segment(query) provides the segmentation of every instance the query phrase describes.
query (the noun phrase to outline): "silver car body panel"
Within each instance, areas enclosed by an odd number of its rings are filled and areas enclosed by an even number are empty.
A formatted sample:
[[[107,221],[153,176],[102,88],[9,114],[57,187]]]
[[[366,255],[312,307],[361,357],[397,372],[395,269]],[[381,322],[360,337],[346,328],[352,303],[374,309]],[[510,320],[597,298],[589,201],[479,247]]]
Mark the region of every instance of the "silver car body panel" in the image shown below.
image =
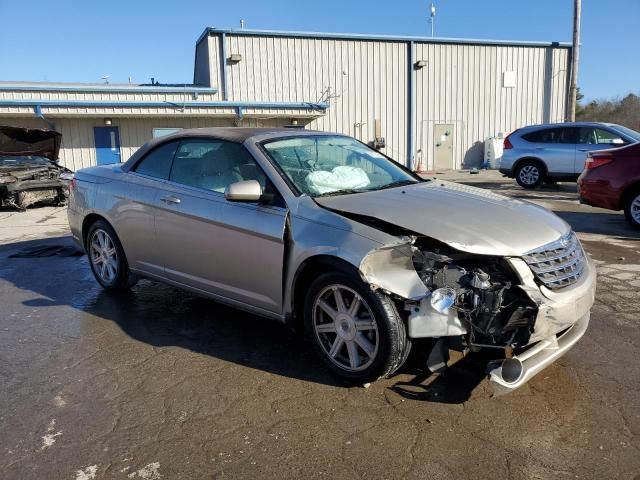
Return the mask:
[[[548,210],[528,202],[514,200],[481,189],[439,180],[399,188],[316,199],[319,204],[335,211],[340,211],[372,217],[403,227],[412,232],[436,239],[458,250],[484,255],[519,256],[535,248],[556,240],[570,230],[568,224]]]
[[[409,336],[434,337],[465,334],[465,328],[454,314],[440,314],[430,307],[429,292],[412,265],[413,242],[417,236],[425,236],[463,252],[506,258],[522,280],[520,287],[539,308],[532,343],[548,340],[587,315],[593,302],[595,287],[595,269],[590,261],[578,283],[554,292],[537,283],[531,270],[521,258],[525,253],[559,239],[571,230],[565,222],[545,209],[527,202],[514,200],[479,189],[437,180],[389,189],[345,195],[316,198],[295,194],[260,148],[261,140],[287,136],[320,134],[307,131],[260,131],[240,138],[285,201],[286,208],[225,200],[223,194],[149,178],[131,171],[132,162],[151,149],[149,145],[143,147],[124,165],[78,170],[69,205],[69,221],[74,238],[83,245],[83,221],[91,214],[102,216],[112,225],[122,244],[133,272],[177,286],[261,315],[286,321],[294,311],[296,278],[308,262],[319,257],[330,257],[349,264],[375,289],[380,289],[405,300],[410,307],[407,319]],[[405,235],[391,234],[367,221],[368,216],[404,229]],[[180,132],[180,136],[221,136],[219,129]],[[178,198],[179,202],[162,202],[161,198]]]
[[[413,260],[414,250],[409,239],[401,239],[397,242],[369,251],[361,261],[359,269],[362,277],[375,289],[379,288],[410,300],[420,300],[430,293],[413,266]]]
[[[254,203],[239,203],[227,201],[221,193],[166,182],[160,190],[158,200],[155,205],[156,237],[164,267],[164,274],[170,280],[237,301],[249,304],[277,314],[281,313],[284,247],[283,240],[286,210],[282,208],[262,206]],[[175,245],[181,245],[180,254],[176,254]],[[166,201],[174,198],[179,199],[179,203]]]

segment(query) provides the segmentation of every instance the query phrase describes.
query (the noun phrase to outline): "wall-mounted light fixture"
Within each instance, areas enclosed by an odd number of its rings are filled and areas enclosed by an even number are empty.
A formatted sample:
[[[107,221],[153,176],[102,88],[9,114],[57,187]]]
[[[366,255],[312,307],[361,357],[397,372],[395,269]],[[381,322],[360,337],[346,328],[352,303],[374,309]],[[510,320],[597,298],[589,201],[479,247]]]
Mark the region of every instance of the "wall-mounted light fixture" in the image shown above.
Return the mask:
[[[419,70],[427,66],[428,62],[425,60],[419,60],[414,63],[414,69]]]
[[[291,119],[289,124],[288,125],[284,125],[285,128],[296,129],[304,129],[304,125],[299,123],[298,119],[292,118],[294,119]]]
[[[105,125],[109,126],[112,125],[112,119],[108,118],[104,118],[104,125]]]
[[[229,64],[235,64],[239,63],[242,59],[242,55],[237,53],[236,53],[229,55],[228,59],[227,59]]]

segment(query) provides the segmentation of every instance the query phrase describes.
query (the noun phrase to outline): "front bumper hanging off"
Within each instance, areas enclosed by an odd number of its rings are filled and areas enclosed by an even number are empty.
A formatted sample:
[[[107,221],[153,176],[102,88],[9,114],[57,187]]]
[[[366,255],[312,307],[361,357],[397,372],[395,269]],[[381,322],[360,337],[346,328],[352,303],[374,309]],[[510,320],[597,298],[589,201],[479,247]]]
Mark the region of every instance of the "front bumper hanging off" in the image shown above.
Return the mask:
[[[490,364],[488,369],[489,379],[496,395],[508,393],[520,387],[571,349],[585,333],[589,325],[590,314],[587,313],[568,329],[558,335],[540,341],[518,355],[505,360]]]

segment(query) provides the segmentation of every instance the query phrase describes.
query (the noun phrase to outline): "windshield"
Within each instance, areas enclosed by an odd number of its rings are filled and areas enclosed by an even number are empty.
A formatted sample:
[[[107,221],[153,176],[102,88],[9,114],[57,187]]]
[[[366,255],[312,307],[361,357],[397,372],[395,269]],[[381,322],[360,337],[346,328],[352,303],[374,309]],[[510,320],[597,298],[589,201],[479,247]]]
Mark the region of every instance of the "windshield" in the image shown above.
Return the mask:
[[[352,138],[341,136],[308,136],[276,140],[262,144],[270,157],[299,192],[313,197],[353,193],[390,188],[396,186],[419,183],[420,179],[374,150]]]
[[[36,165],[51,165],[52,162],[48,159],[44,157],[36,156],[19,156],[7,155],[9,156],[0,155],[0,166],[6,167],[7,166],[13,166]]]
[[[620,125],[615,125],[613,128],[618,131],[627,136],[632,138],[635,142],[640,142],[640,133],[636,131]]]

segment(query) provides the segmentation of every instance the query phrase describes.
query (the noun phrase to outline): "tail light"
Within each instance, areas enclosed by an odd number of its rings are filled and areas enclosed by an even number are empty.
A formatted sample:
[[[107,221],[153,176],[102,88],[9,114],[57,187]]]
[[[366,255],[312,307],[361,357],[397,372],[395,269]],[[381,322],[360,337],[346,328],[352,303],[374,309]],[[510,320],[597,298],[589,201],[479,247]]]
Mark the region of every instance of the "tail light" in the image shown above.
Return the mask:
[[[76,186],[76,178],[74,177],[70,180],[68,187],[70,192],[75,190]]]
[[[503,144],[504,151],[505,150],[512,149],[513,147],[513,146],[509,139],[510,135],[509,135],[504,139]]]
[[[585,169],[590,170],[597,168],[610,163],[614,161],[613,155],[609,153],[593,153],[588,155],[585,165]]]

